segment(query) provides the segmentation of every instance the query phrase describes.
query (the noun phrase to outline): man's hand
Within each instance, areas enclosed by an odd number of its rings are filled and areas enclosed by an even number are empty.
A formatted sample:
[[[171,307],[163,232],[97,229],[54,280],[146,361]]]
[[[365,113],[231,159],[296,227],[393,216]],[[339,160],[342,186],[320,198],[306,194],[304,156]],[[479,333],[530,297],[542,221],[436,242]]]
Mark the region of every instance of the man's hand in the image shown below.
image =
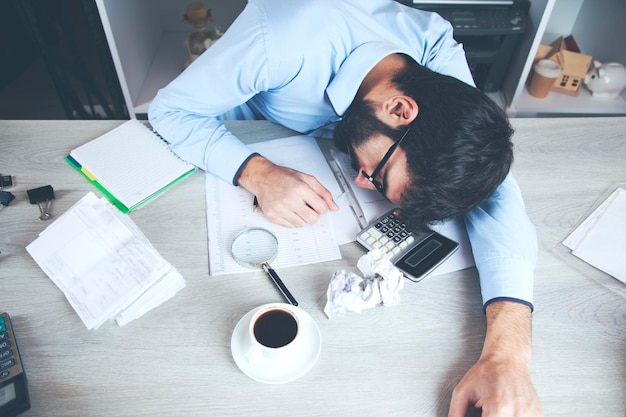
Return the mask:
[[[238,184],[254,194],[257,198],[260,207],[267,219],[276,224],[289,227],[302,227],[308,224],[313,224],[317,222],[320,216],[330,210],[338,210],[338,206],[334,201],[331,193],[312,176],[289,168],[278,166],[260,156],[255,156],[248,161],[238,180]]]
[[[487,332],[482,352],[478,361],[466,374],[454,390],[448,417],[465,417],[470,406],[482,409],[482,417],[531,417],[543,416],[539,402],[531,382],[529,374],[531,355],[531,313],[528,307],[519,303],[502,301],[490,304],[487,308]]]

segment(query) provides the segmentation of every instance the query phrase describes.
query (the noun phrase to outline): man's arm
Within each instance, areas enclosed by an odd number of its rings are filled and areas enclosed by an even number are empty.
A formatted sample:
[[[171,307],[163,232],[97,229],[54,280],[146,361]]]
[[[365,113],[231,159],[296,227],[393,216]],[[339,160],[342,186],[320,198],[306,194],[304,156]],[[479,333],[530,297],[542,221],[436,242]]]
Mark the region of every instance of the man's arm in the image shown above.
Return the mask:
[[[483,302],[486,306],[495,301],[514,301],[528,305],[532,310],[534,272],[537,256],[537,242],[535,230],[526,212],[520,189],[513,176],[509,174],[491,197],[464,216],[465,223],[479,275]]]
[[[165,87],[160,90],[149,106],[148,118],[153,128],[168,142],[171,149],[183,159],[231,183],[241,166],[253,152],[228,130],[219,119],[224,113],[238,109],[253,96],[269,88],[267,55],[263,40],[258,34],[263,33],[262,21],[255,7],[249,6],[243,11],[223,36],[201,55],[183,72]],[[240,117],[249,118],[254,116],[251,111],[247,115],[241,112]]]
[[[540,405],[529,376],[531,356],[531,312],[529,307],[516,302],[501,301],[492,303],[486,308],[487,322],[487,331],[481,355],[478,361],[467,373],[454,390],[448,417],[464,417],[470,405],[482,409],[482,417],[496,416],[500,417],[525,416],[531,417],[543,416]]]
[[[315,178],[293,170],[278,166],[257,155],[226,129],[219,119],[226,112],[238,111],[237,118],[251,119],[256,117],[255,113],[245,105],[250,98],[273,87],[270,75],[275,73],[268,60],[262,14],[255,5],[248,5],[222,37],[206,51],[189,67],[166,87],[159,91],[149,108],[149,120],[153,127],[180,157],[234,185],[240,185],[255,195],[265,216],[274,223],[292,227],[315,223],[325,211],[338,209],[329,192]]]
[[[529,375],[531,351],[531,323],[533,280],[533,273],[537,255],[537,243],[534,229],[526,213],[519,187],[510,173],[493,196],[464,217],[481,283],[481,288],[487,321],[487,331],[482,353],[477,363],[470,369],[454,391],[449,417],[464,416],[470,405],[483,409],[482,416],[541,416],[541,409]]]

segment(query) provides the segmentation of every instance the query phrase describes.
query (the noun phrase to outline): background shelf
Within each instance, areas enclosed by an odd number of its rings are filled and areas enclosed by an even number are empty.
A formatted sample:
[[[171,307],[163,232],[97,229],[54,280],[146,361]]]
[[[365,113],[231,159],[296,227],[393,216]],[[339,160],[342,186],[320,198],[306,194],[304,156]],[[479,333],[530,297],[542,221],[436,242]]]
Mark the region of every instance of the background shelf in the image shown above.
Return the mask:
[[[573,34],[582,52],[602,62],[617,62],[626,63],[626,50],[620,43],[626,36],[626,25],[615,23],[626,21],[626,0],[532,0],[529,12],[531,23],[513,57],[501,90],[488,94],[512,116],[516,117],[550,115],[558,116],[589,115],[626,115],[626,90],[615,100],[595,99],[583,85],[578,96],[574,97],[554,92],[544,99],[536,99],[528,94],[526,84],[539,43],[549,43],[557,37],[552,33]],[[183,70],[188,54],[185,41],[193,29],[182,20],[187,1],[175,0],[96,0],[126,104],[131,118],[145,118],[150,103],[159,89],[165,86]],[[206,3],[212,11],[215,26],[224,32],[246,5],[246,0],[230,0],[226,2]]]

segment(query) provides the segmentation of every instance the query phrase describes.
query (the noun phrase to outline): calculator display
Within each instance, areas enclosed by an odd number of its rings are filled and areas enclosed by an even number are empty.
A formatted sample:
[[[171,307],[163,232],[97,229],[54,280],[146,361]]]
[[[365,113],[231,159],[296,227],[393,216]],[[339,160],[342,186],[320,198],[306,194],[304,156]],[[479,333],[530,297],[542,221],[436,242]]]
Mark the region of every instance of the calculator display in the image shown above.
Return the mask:
[[[414,281],[419,281],[423,278],[452,254],[458,247],[458,243],[449,239],[442,235],[434,232],[425,239],[415,246],[408,250],[408,252],[394,264],[403,271],[408,278]]]
[[[415,267],[421,263],[426,258],[436,251],[442,244],[434,240],[429,240],[426,245],[420,247],[415,251],[411,252],[407,258],[405,259],[405,263],[413,267]]]

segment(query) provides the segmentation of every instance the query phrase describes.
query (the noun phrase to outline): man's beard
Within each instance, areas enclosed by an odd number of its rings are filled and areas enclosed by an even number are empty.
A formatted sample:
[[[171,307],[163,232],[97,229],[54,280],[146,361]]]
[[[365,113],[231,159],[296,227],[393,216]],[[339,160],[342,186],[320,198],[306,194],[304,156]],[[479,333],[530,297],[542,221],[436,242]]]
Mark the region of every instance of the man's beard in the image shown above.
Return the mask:
[[[342,151],[352,155],[353,149],[361,145],[374,136],[382,135],[394,138],[397,136],[397,132],[386,125],[377,118],[374,104],[368,100],[359,100],[353,102],[346,111],[343,117],[337,124],[335,128],[333,137],[335,145],[338,149]]]

